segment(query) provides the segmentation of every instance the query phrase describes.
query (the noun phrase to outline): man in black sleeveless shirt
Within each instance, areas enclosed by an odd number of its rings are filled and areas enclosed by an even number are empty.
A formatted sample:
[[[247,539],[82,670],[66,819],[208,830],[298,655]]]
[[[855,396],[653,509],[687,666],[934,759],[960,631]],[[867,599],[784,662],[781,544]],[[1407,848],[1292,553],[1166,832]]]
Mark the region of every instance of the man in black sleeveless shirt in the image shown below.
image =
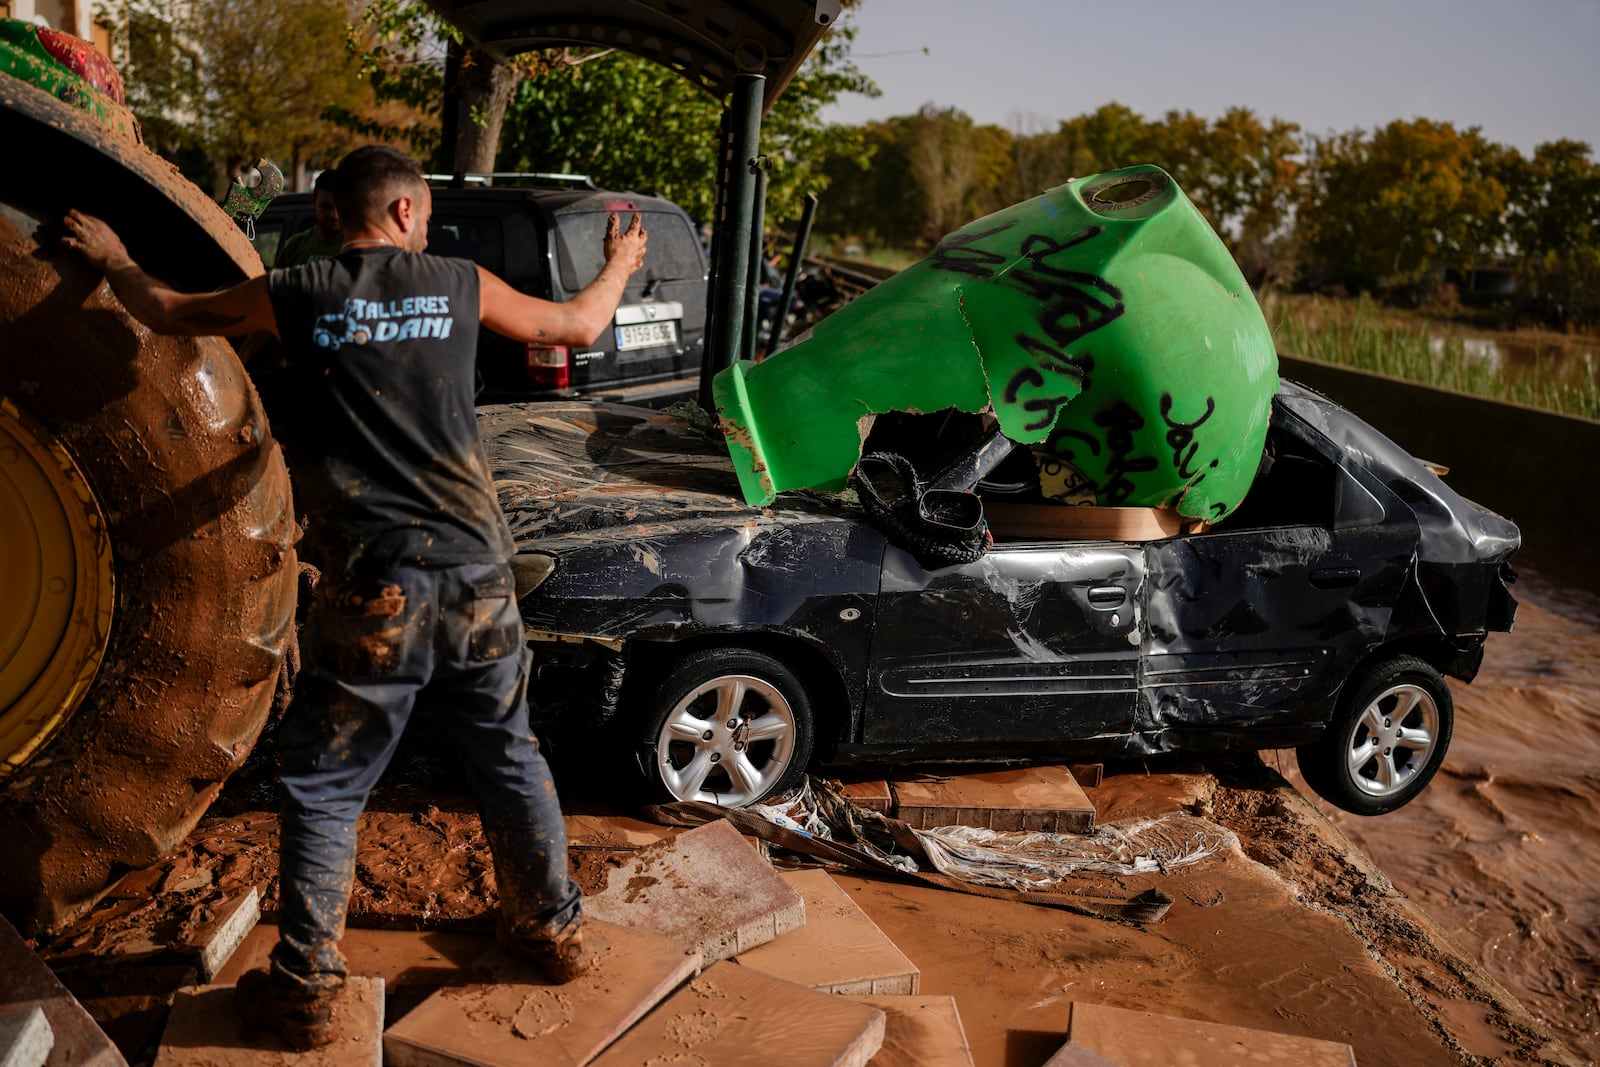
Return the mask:
[[[338,948],[354,874],[356,822],[424,688],[446,714],[476,791],[502,902],[498,935],[508,950],[535,961],[553,981],[563,982],[585,970],[579,895],[568,874],[566,836],[549,770],[529,731],[525,701],[528,661],[508,563],[512,545],[475,429],[474,368],[478,324],[519,340],[587,346],[611,322],[628,276],[642,265],[647,239],[637,215],[625,234],[612,216],[605,241],[606,264],[593,284],[562,305],[525,296],[470,261],[425,256],[431,196],[416,162],[390,148],[372,147],[352,151],[336,170],[335,195],[345,234],[338,257],[258,277],[219,294],[179,294],[139,270],[106,224],[76,211],[68,215],[64,243],[103,271],[129,312],[158,332],[194,335],[272,330],[282,340],[299,439],[293,470],[295,490],[323,574],[302,635],[303,681],[280,730],[280,776],[286,793],[282,819],[280,937],[269,972],[247,974],[238,987],[239,1010],[303,1050],[332,1041],[331,1008],[347,970]]]

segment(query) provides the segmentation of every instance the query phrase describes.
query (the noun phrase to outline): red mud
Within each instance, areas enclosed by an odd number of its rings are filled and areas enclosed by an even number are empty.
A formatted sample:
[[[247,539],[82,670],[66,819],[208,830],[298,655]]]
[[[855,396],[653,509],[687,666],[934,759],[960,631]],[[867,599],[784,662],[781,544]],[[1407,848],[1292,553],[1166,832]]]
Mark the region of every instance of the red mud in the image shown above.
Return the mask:
[[[1318,802],[1342,831],[1365,850],[1397,886],[1440,922],[1495,978],[1574,1049],[1600,1063],[1600,849],[1600,714],[1600,601],[1588,594],[1550,588],[1535,575],[1525,574],[1515,590],[1521,603],[1514,633],[1492,635],[1481,674],[1471,686],[1452,682],[1457,714],[1452,744],[1441,772],[1423,793],[1405,808],[1374,820],[1350,816]],[[1281,768],[1294,775],[1293,754],[1282,753]]]
[[[866,877],[841,875],[838,882],[921,971],[921,993],[954,995],[978,1065],[1040,1065],[1059,1043],[1069,1003],[1078,1000],[1351,1043],[1363,1067],[1469,1063],[1577,1064],[1593,1056],[1600,859],[1586,845],[1600,825],[1596,766],[1600,735],[1586,701],[1599,679],[1600,615],[1587,600],[1558,601],[1529,582],[1516,635],[1492,639],[1486,668],[1475,686],[1454,686],[1460,711],[1454,745],[1442,776],[1413,805],[1378,820],[1335,819],[1422,908],[1418,909],[1295,794],[1276,792],[1266,769],[1219,768],[1220,778],[1165,770],[1112,774],[1088,793],[1103,822],[1181,808],[1223,823],[1240,835],[1238,850],[1168,874],[1074,879],[1068,891],[1101,898],[1129,896],[1156,885],[1176,898],[1166,922],[1141,929],[1012,901],[988,901]],[[475,815],[429,809],[419,812],[372,812],[363,817],[351,925],[487,931],[495,900],[489,854]],[[269,916],[275,905],[275,818],[250,814],[206,819],[176,855],[151,872],[137,872],[47,953],[58,958],[154,948],[222,895],[258,883]],[[575,880],[592,891],[659,832],[626,819],[571,818]],[[1466,959],[1474,959],[1532,1009],[1537,1020]],[[1551,1045],[1541,1019],[1578,1053]],[[265,929],[250,939],[262,953]]]

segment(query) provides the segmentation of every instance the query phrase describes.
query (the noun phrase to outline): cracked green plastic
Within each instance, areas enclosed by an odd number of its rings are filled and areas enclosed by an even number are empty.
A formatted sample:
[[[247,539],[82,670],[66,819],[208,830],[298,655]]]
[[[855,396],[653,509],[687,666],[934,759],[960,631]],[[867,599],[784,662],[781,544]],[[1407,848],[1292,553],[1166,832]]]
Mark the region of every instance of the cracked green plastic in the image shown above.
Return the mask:
[[[1276,352],[1262,312],[1222,241],[1164,171],[1148,165],[1078,179],[948,234],[931,256],[887,280],[817,324],[808,335],[759,364],[740,361],[719,374],[713,383],[723,430],[748,503],[768,504],[784,489],[838,490],[846,484],[874,415],[890,411],[992,410],[1007,437],[1034,447],[1048,466],[1060,465],[1065,483],[1101,505],[1174,506],[1183,517],[1217,520],[1238,506],[1256,473],[1278,380]]]

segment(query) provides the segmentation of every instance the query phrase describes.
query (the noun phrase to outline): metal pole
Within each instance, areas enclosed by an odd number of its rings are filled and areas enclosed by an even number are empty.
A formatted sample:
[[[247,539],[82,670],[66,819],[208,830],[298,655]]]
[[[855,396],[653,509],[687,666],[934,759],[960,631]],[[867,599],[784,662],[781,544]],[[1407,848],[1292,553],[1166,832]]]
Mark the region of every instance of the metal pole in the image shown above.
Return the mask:
[[[731,132],[731,156],[727,179],[727,193],[723,215],[715,221],[713,261],[716,274],[715,317],[708,325],[710,340],[702,367],[701,402],[709,411],[712,407],[711,378],[738,359],[746,317],[746,302],[749,298],[747,264],[750,256],[752,211],[755,187],[754,163],[758,152],[765,77],[759,75],[738,74],[729,112]]]
[[[723,221],[727,213],[731,151],[731,107],[725,107],[718,125],[716,148],[716,185],[713,209],[707,223],[710,229],[709,266],[706,300],[706,317],[701,346],[701,370],[697,402],[705,412],[715,414],[711,385],[714,369],[715,327],[721,316],[718,309],[720,264],[727,233]]]
[[[759,326],[760,288],[764,262],[764,215],[768,178],[765,166],[758,165],[755,176],[755,190],[753,201],[750,256],[747,268],[747,314],[741,341],[740,359],[753,360]]]
[[[812,193],[806,193],[801,217],[787,267],[780,298],[766,350],[770,353],[784,337],[787,320],[790,313],[799,272],[805,253],[818,204],[818,197]]]

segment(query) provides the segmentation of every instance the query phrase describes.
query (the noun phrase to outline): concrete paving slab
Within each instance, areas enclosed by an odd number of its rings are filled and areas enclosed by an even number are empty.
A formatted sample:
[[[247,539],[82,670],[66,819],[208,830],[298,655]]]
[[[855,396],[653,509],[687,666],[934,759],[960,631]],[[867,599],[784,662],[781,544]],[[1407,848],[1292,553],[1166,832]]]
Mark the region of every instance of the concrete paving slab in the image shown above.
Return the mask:
[[[352,973],[383,978],[385,984],[386,1016],[391,1022],[398,1020],[437,990],[450,983],[495,943],[491,935],[434,931],[347,929],[339,944]],[[275,925],[265,924],[254,928],[219,974],[215,981],[233,983],[247,970],[266,968],[279,931]]]
[[[888,780],[878,780],[842,783],[841,792],[848,800],[865,809],[888,814],[892,813],[894,802]]]
[[[248,1031],[233,1007],[234,986],[217,984],[181,990],[176,995],[153,1067],[374,1067],[381,1067],[384,1012],[384,985],[380,978],[353,976],[348,979],[334,1007],[334,1024],[339,1035],[332,1044],[309,1052],[294,1052],[274,1034]]]
[[[1094,829],[1095,810],[1068,767],[1051,766],[1014,769],[948,777],[925,776],[892,783],[898,818],[919,829],[948,825],[973,826],[1005,831],[1038,830],[1060,833],[1088,833]]]
[[[0,917],[0,1011],[25,1010],[38,1006],[43,1012],[55,1038],[45,1063],[49,1067],[127,1067],[126,1060],[107,1036],[4,917]]]
[[[696,950],[707,961],[724,959],[756,947],[805,924],[803,900],[728,821],[719,819],[627,856],[621,865],[608,871],[603,889],[584,897],[585,914],[604,921],[655,933]]]
[[[537,1063],[545,1067],[579,1067],[590,1062],[628,1028],[698,971],[700,956],[677,943],[652,933],[628,929],[590,918],[585,921],[585,945],[596,961],[587,973],[562,986],[549,983],[533,965],[515,959],[496,947],[476,960],[455,983],[439,990],[394,1024],[383,1037],[388,1067],[477,1067]]]
[[[1044,1067],[1122,1067],[1124,1066],[1076,1043],[1068,1041],[1049,1059],[1045,1062]]]
[[[1096,1053],[1124,1067],[1165,1067],[1178,1062],[1190,1067],[1230,1067],[1242,1063],[1291,1067],[1355,1067],[1354,1051],[1346,1044],[1280,1033],[1198,1021],[1142,1011],[1073,1002],[1068,1033],[1070,1044]],[[1045,1067],[1065,1067],[1074,1061],[1052,1059]]]
[[[804,902],[806,920],[803,926],[735,957],[736,962],[773,976],[828,993],[853,994],[914,994],[919,990],[920,971],[822,869],[781,872],[780,877],[799,893]]]
[[[37,1005],[0,1012],[0,1067],[44,1067],[54,1043],[54,1035],[42,1008]]]
[[[211,909],[211,917],[190,930],[181,938],[180,946],[195,955],[202,981],[209,982],[213,980],[247,936],[257,925],[261,916],[260,896],[256,888],[252,886],[242,893],[223,899]]]
[[[564,819],[569,845],[580,848],[588,847],[621,849],[641,847],[672,839],[682,833],[681,829],[659,825],[624,816],[587,814],[564,815]]]
[[[953,996],[852,996],[854,1000],[885,1012],[886,1030],[882,1048],[870,1061],[870,1067],[973,1067],[972,1055]]]
[[[635,1067],[647,1063],[681,1063],[709,1067],[864,1067],[882,1046],[886,1018],[882,1011],[846,998],[823,994],[726,961],[714,964],[643,1019],[596,1061],[595,1067]]]

